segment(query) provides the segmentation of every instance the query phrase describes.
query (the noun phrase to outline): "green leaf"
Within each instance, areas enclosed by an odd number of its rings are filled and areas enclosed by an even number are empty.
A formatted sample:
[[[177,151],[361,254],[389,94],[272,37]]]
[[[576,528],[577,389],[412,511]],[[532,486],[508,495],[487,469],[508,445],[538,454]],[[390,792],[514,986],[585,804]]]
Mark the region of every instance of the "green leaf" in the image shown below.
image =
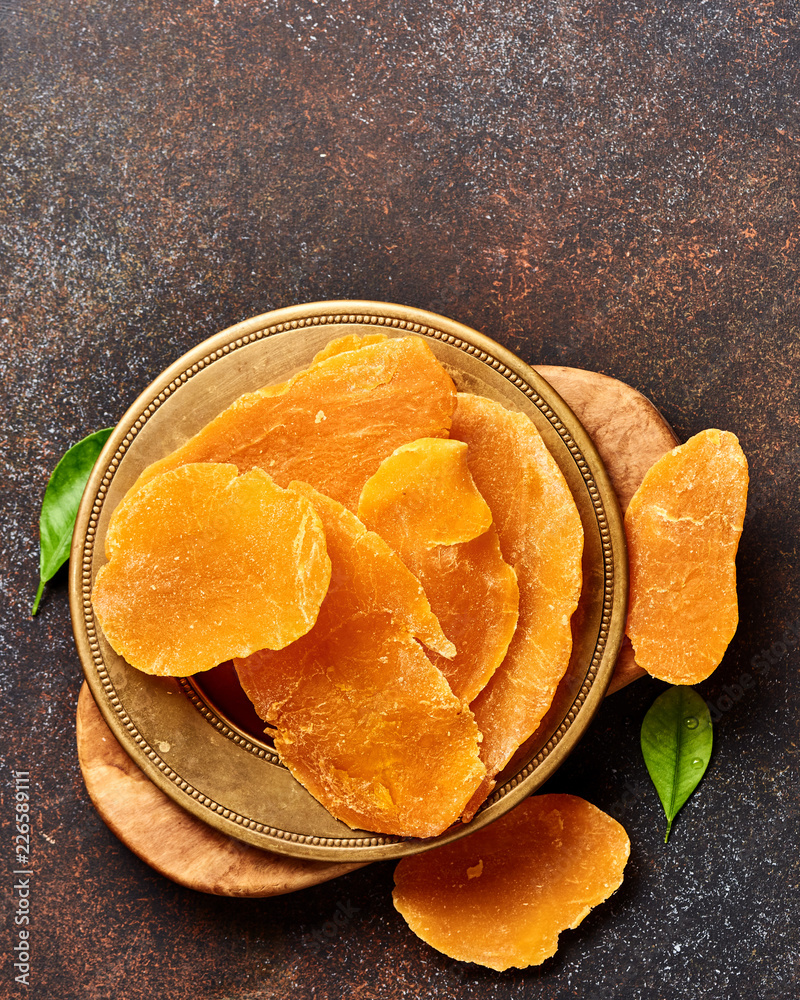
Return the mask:
[[[695,789],[705,772],[711,756],[713,737],[711,717],[706,703],[691,687],[673,686],[657,698],[645,716],[641,730],[641,748],[648,771],[662,803],[668,822],[665,838],[667,843],[673,819]]]
[[[107,428],[89,435],[69,449],[58,463],[51,476],[44,495],[40,519],[40,580],[31,614],[36,615],[45,584],[69,558],[72,535],[79,505],[90,474],[104,444],[114,428]]]

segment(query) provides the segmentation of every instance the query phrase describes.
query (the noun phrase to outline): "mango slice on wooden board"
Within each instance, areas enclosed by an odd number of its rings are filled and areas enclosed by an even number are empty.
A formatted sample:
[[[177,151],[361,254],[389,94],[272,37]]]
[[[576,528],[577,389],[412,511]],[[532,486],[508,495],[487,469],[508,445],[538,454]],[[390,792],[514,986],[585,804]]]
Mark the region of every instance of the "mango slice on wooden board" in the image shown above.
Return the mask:
[[[388,545],[342,506],[302,483],[293,483],[289,490],[312,503],[323,521],[332,568],[331,584],[313,630],[283,651],[262,651],[235,662],[240,682],[261,718],[274,729],[275,748],[290,771],[335,817],[355,828],[402,836],[427,837],[437,835],[456,821],[486,773],[478,752],[479,733],[471,712],[455,697],[442,673],[430,662],[417,638],[446,654],[455,652],[439,628],[418,582]]]
[[[488,775],[464,816],[470,818],[494,787],[496,777],[522,743],[532,735],[549,708],[558,685],[568,668],[572,648],[571,617],[577,606],[582,584],[583,525],[567,482],[529,417],[482,397],[459,393],[450,437],[468,443],[467,462],[475,484],[491,510],[504,559],[516,572],[520,595],[518,623],[505,658],[471,706],[483,736],[481,755]]]
[[[193,464],[159,475],[115,509],[105,538],[107,562],[98,572],[92,594],[93,609],[110,645],[133,666],[149,674],[183,676],[209,669],[237,655],[241,657],[264,647],[282,648],[310,630],[328,588],[331,570],[322,522],[307,499],[279,488],[260,468],[238,477],[235,465]]]
[[[455,404],[455,386],[424,340],[416,337],[383,338],[348,350],[335,349],[336,341],[317,356],[319,360],[284,383],[243,395],[179,449],[148,467],[134,484],[133,491],[159,473],[192,462],[222,462],[234,464],[241,472],[259,466],[284,488],[291,480],[303,480],[355,511],[362,486],[398,445],[422,437],[447,437]]]
[[[621,824],[582,798],[560,793],[530,797],[497,821],[462,839],[401,860],[395,870],[394,904],[413,932],[437,950],[457,960],[476,963],[498,971],[539,964],[557,951],[559,932],[578,926],[592,908],[609,897],[621,884],[631,845]]]
[[[426,438],[400,447],[383,463],[362,489],[358,512],[360,519],[387,542],[419,580],[444,631],[457,648],[456,656],[449,660],[437,654],[429,654],[461,700],[470,703],[483,688],[504,657],[518,620],[519,594],[515,573],[503,559],[489,508],[475,487],[467,465],[467,445],[460,440]]]
[[[744,520],[749,477],[747,462],[735,434],[712,429],[701,432],[654,463],[631,500],[624,519],[630,566],[630,601],[626,630],[634,647],[636,662],[653,676],[673,684],[695,684],[707,678],[720,663],[738,624],[735,559]]]

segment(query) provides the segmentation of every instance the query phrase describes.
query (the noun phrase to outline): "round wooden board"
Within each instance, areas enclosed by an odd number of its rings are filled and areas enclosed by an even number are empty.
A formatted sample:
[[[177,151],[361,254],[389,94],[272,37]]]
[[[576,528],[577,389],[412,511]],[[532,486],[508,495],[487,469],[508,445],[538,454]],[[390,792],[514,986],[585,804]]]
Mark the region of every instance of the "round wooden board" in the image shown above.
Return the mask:
[[[278,895],[317,884],[362,867],[363,863],[348,864],[313,861],[274,854],[242,843],[211,828],[176,804],[150,781],[126,753],[109,730],[84,680],[79,697],[77,711],[77,743],[80,766],[89,795],[105,823],[134,853],[163,875],[184,886],[216,895],[258,897]]]
[[[256,897],[278,895],[311,886],[364,866],[360,863],[348,864],[311,861],[279,855],[247,845],[216,831],[189,814],[151,783],[111,734],[84,681],[77,706],[77,742],[80,765],[88,793],[103,820],[124,844],[158,872],[186,887],[218,895]],[[649,467],[679,442],[655,406],[637,391],[613,378],[584,370],[555,366],[537,366],[536,370],[549,381],[576,414],[593,439],[608,472],[624,512]],[[632,648],[626,638],[608,693],[614,692],[645,673],[634,661]]]

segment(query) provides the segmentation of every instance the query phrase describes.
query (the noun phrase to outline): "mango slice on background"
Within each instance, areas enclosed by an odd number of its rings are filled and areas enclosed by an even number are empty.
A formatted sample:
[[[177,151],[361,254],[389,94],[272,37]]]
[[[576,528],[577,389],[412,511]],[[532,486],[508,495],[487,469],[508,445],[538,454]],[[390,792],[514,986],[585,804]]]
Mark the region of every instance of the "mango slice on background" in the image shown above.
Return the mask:
[[[401,860],[395,870],[394,904],[413,932],[437,950],[457,960],[479,964],[498,971],[539,964],[556,952],[560,931],[578,926],[594,907],[609,897],[621,884],[630,849],[628,835],[618,822],[582,798],[563,794],[546,794],[526,799],[512,811],[477,832],[453,842]]]
[[[634,647],[636,662],[655,677],[673,684],[695,684],[707,678],[721,661],[738,624],[735,558],[744,521],[749,477],[747,462],[735,434],[710,428],[694,436],[658,460],[645,475],[624,516],[630,568],[630,601],[626,631]]]
[[[458,697],[469,704],[482,689],[502,661],[513,635],[518,616],[519,596],[515,573],[502,557],[490,510],[476,488],[467,466],[467,444],[450,439],[424,439],[399,447],[366,483],[359,502],[359,518],[385,540],[420,581],[446,635],[455,645],[457,653],[452,659],[430,654]]]
[[[427,837],[437,835],[456,821],[485,774],[478,752],[479,733],[471,713],[452,692],[443,674],[428,660],[418,638],[445,655],[453,654],[418,582],[387,544],[341,505],[302,483],[293,483],[289,490],[312,503],[323,521],[332,568],[330,586],[315,625],[305,636],[281,651],[262,651],[234,662],[240,682],[261,718],[270,725],[277,752],[291,772],[335,817],[355,828],[402,836]]]
[[[481,757],[487,768],[487,778],[464,816],[469,819],[493,789],[496,777],[522,743],[532,735],[549,708],[558,685],[568,668],[572,647],[570,619],[577,606],[582,586],[583,527],[567,482],[529,417],[482,397],[459,393],[450,437],[468,443],[467,462],[475,484],[491,510],[504,560],[515,570],[520,594],[518,623],[505,658],[471,706],[483,738]]]
[[[328,587],[331,569],[321,520],[308,500],[279,488],[260,468],[238,477],[235,465],[191,464],[160,475],[116,507],[106,535],[107,562],[97,574],[92,595],[94,611],[110,645],[133,666],[149,674],[183,676],[211,668],[236,655],[243,656],[263,647],[281,648],[311,629]]]

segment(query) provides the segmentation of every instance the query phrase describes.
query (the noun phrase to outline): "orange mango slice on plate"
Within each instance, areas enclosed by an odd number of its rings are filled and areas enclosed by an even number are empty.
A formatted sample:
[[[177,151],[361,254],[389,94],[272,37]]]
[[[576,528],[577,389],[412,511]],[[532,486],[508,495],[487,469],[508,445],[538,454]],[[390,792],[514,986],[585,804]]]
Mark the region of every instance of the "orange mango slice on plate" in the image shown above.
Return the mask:
[[[383,463],[362,489],[358,512],[362,522],[385,539],[419,580],[446,635],[458,650],[452,659],[429,653],[459,698],[469,703],[484,687],[504,657],[518,620],[519,593],[515,574],[502,557],[490,510],[474,485],[467,463],[467,445],[462,441],[427,438],[400,447]]]
[[[284,383],[243,395],[180,448],[145,469],[132,489],[137,489],[157,474],[191,462],[232,463],[242,472],[259,466],[284,488],[292,480],[303,481],[355,511],[363,484],[398,445],[423,436],[447,436],[455,403],[455,386],[424,340],[416,337],[385,338],[369,336],[366,344],[349,336],[326,347],[312,365]]]
[[[471,706],[483,738],[481,756],[487,768],[487,776],[464,816],[469,819],[494,788],[495,778],[522,744],[533,734],[552,703],[558,685],[568,668],[572,647],[570,619],[577,606],[582,584],[583,527],[567,482],[529,417],[483,397],[459,393],[450,437],[468,443],[467,462],[475,484],[491,510],[504,560],[515,570],[519,589],[519,618],[505,658]]]
[[[333,340],[314,356],[312,364],[326,360],[330,357],[348,351],[357,350],[369,345],[383,342],[388,339],[385,333],[376,332],[368,334],[347,334]]]
[[[308,631],[314,623],[328,587],[331,569],[321,520],[308,500],[280,488],[259,468],[238,477],[236,466],[220,464],[190,464],[157,476],[116,508],[106,535],[107,562],[97,574],[92,595],[94,611],[110,645],[133,666],[149,674],[183,676],[211,668],[234,656],[245,656],[263,647],[282,648]]]
[[[293,483],[289,491],[311,503],[323,522],[332,569],[330,586],[313,629],[281,651],[265,650],[234,661],[240,683],[274,738],[276,749],[291,772],[328,811],[351,827],[400,836],[427,837],[437,835],[457,820],[486,773],[478,752],[479,733],[471,713],[452,692],[442,673],[430,662],[418,640],[448,657],[455,649],[444,636],[419,583],[390,547],[341,505],[303,483]]]

